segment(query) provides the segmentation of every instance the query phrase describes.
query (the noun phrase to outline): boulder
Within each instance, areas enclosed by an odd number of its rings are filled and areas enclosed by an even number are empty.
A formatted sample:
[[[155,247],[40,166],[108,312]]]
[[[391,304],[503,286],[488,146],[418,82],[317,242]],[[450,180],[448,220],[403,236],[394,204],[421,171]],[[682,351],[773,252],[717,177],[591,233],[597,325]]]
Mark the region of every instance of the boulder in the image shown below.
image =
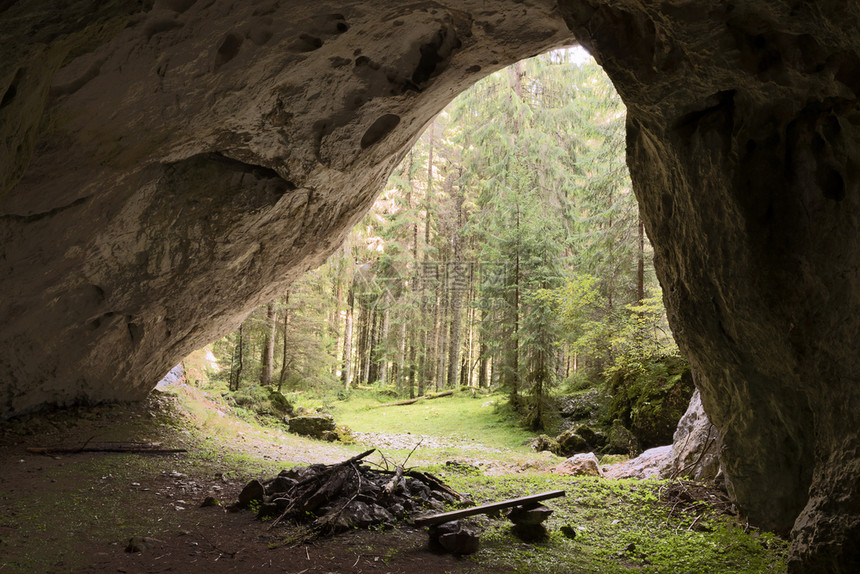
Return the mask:
[[[609,430],[607,443],[608,443],[604,452],[612,454],[628,454],[632,455],[640,451],[640,446],[638,440],[620,421],[616,419]]]
[[[186,380],[186,375],[183,363],[178,363],[160,380],[156,386],[156,389],[160,390],[164,390],[168,388],[172,385],[183,384]]]
[[[553,471],[560,474],[579,476],[596,476],[603,477],[604,475],[597,458],[594,453],[580,453],[569,458],[554,468]]]
[[[589,450],[587,442],[572,429],[568,429],[556,437],[557,448],[553,452],[560,456],[569,456],[572,454]]]
[[[299,416],[289,419],[289,431],[293,433],[313,438],[322,439],[332,435],[325,433],[334,433],[336,426],[333,416],[324,415],[315,415]]]
[[[607,437],[601,432],[593,430],[592,428],[586,425],[579,425],[574,430],[575,433],[584,439],[591,450],[597,450],[605,446],[607,442]]]
[[[559,413],[562,417],[577,420],[590,419],[596,416],[601,406],[601,400],[600,391],[594,390],[576,394],[557,398]]]

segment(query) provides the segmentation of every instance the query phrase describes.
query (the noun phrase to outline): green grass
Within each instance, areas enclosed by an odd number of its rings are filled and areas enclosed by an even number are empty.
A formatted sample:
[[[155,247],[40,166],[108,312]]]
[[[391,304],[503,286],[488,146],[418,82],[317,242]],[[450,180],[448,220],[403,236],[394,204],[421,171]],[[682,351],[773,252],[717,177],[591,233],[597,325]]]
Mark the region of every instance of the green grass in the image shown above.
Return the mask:
[[[358,393],[354,392],[349,400],[335,402],[330,406],[338,422],[360,432],[406,433],[435,436],[458,440],[475,440],[484,445],[495,448],[528,451],[527,441],[537,435],[518,426],[511,418],[497,413],[497,406],[505,400],[503,395],[498,394],[473,397],[467,393],[457,393],[453,395],[430,400],[422,400],[410,405],[383,407],[377,405],[395,400],[389,397],[378,398],[367,392]]]
[[[670,507],[659,498],[666,481],[610,480],[537,474],[525,474],[495,477],[440,472],[450,486],[469,493],[480,503],[558,489],[566,490],[566,497],[545,502],[555,512],[546,523],[550,536],[546,542],[526,544],[514,537],[506,520],[479,518],[485,530],[481,538],[481,550],[471,558],[486,565],[513,565],[516,571],[525,573],[554,572],[576,574],[598,574],[632,571],[665,574],[699,573],[746,574],[785,572],[786,543],[769,533],[755,531],[748,533],[730,517],[722,516],[703,506],[690,515],[670,516]],[[562,526],[571,526],[577,534],[571,541],[561,533]]]

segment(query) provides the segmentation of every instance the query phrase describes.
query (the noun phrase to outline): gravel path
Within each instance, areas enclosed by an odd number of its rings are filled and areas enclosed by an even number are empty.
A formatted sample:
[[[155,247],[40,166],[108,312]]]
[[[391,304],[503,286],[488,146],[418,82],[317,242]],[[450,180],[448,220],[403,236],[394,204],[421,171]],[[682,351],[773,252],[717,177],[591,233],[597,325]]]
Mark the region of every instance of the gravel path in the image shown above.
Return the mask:
[[[490,447],[479,443],[474,439],[456,439],[445,437],[422,435],[407,433],[389,433],[355,432],[352,432],[357,442],[373,447],[400,450],[411,450],[420,442],[420,449],[463,448],[467,448],[471,450],[486,452],[502,452],[501,449]]]

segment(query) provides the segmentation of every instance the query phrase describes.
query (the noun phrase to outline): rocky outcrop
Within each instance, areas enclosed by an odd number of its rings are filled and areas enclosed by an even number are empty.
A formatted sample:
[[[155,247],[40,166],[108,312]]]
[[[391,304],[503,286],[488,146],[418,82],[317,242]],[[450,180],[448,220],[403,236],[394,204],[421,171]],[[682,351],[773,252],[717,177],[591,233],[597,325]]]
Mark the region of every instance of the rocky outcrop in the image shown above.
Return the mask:
[[[860,209],[860,5],[844,1],[652,2],[585,0],[418,1],[407,5],[361,2],[202,2],[191,0],[65,2],[62,14],[51,1],[0,3],[0,405],[2,418],[46,405],[140,398],[185,354],[234,327],[256,304],[269,300],[300,272],[322,260],[368,207],[385,176],[433,114],[465,86],[507,63],[578,38],[604,66],[628,107],[628,160],[676,338],[698,372],[702,402],[723,442],[723,463],[740,506],[755,524],[786,531],[794,525],[791,568],[799,572],[852,572],[860,561],[860,390],[856,344],[860,331],[860,248],[857,241]]]
[[[419,3],[406,6],[319,1],[302,3],[159,0],[153,3],[104,2],[96,13],[89,2],[70,1],[60,14],[50,2],[5,2],[0,9],[0,207],[0,418],[46,405],[142,398],[181,357],[234,328],[253,307],[275,297],[300,273],[320,263],[368,209],[389,172],[429,120],[460,91],[483,76],[519,58],[573,41],[571,32],[551,2],[502,2],[489,11],[482,2]]]
[[[702,406],[700,392],[696,390],[692,398],[689,407],[679,422],[674,434],[672,447],[665,467],[661,473],[665,478],[686,477],[727,487],[720,460],[720,452],[721,444],[719,432],[709,420]]]
[[[698,373],[702,402],[723,441],[722,461],[739,505],[755,523],[786,532],[794,525],[790,569],[797,572],[848,572],[860,565],[860,387],[857,383],[860,359],[854,348],[860,332],[860,255],[857,216],[860,211],[860,122],[856,122],[860,87],[860,6],[832,1],[810,3],[776,2],[639,4],[572,1],[564,4],[566,21],[604,66],[628,106],[628,162],[647,231],[655,247],[655,263],[675,336]]]

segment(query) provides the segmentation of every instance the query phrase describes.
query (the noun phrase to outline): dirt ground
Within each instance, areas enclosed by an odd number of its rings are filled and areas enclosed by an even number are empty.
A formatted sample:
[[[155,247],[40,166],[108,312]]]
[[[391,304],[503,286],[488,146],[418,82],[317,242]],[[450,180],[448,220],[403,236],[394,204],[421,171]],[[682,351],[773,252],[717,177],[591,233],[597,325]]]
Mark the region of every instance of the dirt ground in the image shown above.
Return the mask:
[[[355,531],[305,544],[295,528],[278,526],[271,531],[250,512],[227,512],[226,507],[257,470],[244,471],[238,452],[270,460],[331,463],[345,459],[343,451],[323,443],[311,448],[282,443],[265,431],[246,432],[236,436],[232,457],[199,442],[194,433],[165,418],[171,398],[155,396],[145,403],[59,411],[0,424],[0,574],[24,572],[123,573],[203,572],[209,574],[236,572],[285,573],[377,573],[429,574],[451,572],[500,572],[498,566],[489,569],[467,557],[460,558],[428,551],[426,531],[404,525],[388,531]],[[168,455],[92,453],[86,452],[46,456],[28,452],[26,447],[98,445],[110,441],[142,441],[162,440],[165,447],[188,449],[189,453]],[[200,507],[207,495],[224,502],[220,506]],[[128,552],[131,539],[138,551]]]

